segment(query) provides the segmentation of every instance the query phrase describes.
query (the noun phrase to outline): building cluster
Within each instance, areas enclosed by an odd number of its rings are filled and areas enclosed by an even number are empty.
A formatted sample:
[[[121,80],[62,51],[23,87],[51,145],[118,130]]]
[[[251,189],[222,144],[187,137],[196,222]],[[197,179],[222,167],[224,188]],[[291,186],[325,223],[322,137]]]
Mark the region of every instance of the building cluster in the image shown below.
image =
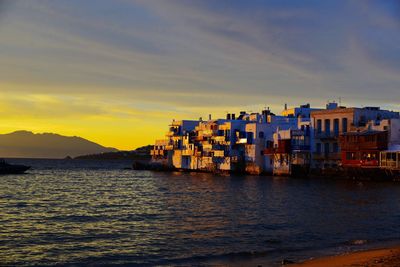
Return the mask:
[[[153,163],[184,170],[222,172],[242,172],[254,174],[265,173],[279,175],[288,175],[307,173],[311,170],[334,170],[346,168],[376,168],[394,170],[400,170],[400,121],[399,112],[383,110],[378,107],[351,108],[340,106],[336,103],[328,103],[325,108],[311,108],[309,104],[289,109],[285,106],[280,115],[275,115],[268,108],[260,113],[248,113],[243,111],[238,114],[229,114],[223,119],[208,119],[172,121],[164,140],[157,140],[151,153]]]

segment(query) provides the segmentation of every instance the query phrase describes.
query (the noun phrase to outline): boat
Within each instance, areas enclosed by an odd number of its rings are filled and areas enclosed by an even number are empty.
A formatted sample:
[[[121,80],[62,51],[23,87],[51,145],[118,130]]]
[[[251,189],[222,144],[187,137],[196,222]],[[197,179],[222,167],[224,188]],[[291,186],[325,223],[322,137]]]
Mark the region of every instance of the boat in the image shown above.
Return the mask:
[[[7,163],[4,159],[0,159],[0,174],[22,174],[26,172],[27,170],[31,168],[30,166],[20,165],[16,165]]]

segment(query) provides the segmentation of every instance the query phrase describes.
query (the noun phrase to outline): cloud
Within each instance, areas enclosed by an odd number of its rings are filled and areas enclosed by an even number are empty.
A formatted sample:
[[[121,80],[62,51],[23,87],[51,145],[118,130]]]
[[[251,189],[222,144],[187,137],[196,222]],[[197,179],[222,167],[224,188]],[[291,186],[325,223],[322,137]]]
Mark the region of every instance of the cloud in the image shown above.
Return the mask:
[[[38,118],[64,116],[81,120],[96,117],[97,121],[107,120],[141,122],[156,127],[170,118],[196,118],[208,113],[234,112],[239,109],[272,106],[277,113],[284,102],[296,104],[311,102],[313,106],[323,106],[326,100],[340,97],[349,105],[361,105],[375,101],[374,105],[395,106],[400,96],[399,57],[399,5],[394,1],[284,1],[280,0],[230,1],[189,1],[118,0],[114,1],[98,0],[94,6],[92,1],[39,1],[14,1],[11,6],[0,4],[0,62],[0,91],[4,113],[29,107]],[[20,96],[46,96],[50,99],[24,99]]]

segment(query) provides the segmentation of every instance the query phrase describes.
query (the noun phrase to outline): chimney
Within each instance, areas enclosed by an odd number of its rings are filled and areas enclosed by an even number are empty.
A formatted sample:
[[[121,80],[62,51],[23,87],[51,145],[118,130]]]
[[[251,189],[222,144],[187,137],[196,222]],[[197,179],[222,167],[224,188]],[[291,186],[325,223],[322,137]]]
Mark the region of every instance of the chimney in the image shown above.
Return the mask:
[[[287,103],[285,103],[284,106],[284,110],[287,110]]]
[[[227,120],[231,120],[231,114],[229,112],[226,117]]]
[[[213,119],[212,118],[211,114],[209,114],[209,120]]]
[[[231,115],[231,119],[234,120],[235,120],[235,113],[232,113]]]

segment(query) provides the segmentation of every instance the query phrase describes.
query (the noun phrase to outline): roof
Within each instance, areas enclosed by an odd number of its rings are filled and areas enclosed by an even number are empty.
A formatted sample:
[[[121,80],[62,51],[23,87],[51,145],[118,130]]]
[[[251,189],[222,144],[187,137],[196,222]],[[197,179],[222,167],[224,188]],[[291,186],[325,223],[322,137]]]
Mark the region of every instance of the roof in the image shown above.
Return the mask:
[[[382,152],[400,152],[400,144],[396,144],[398,145],[394,145],[390,146],[388,150]]]

